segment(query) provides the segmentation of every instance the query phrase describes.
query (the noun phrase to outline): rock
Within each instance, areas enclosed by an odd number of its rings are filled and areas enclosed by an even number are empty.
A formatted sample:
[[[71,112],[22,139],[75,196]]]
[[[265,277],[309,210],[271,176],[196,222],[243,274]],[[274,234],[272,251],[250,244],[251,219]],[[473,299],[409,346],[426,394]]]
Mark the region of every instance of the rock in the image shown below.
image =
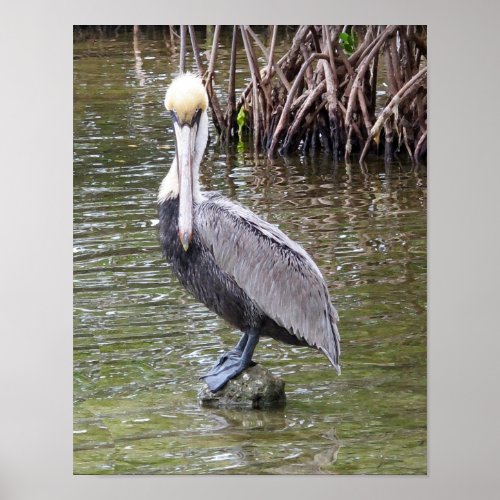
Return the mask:
[[[248,368],[235,378],[229,381],[222,389],[217,392],[212,392],[205,385],[198,394],[199,403],[203,406],[222,408],[258,408],[284,406],[286,399],[284,388],[285,383],[282,379],[274,375],[268,370],[257,364]]]

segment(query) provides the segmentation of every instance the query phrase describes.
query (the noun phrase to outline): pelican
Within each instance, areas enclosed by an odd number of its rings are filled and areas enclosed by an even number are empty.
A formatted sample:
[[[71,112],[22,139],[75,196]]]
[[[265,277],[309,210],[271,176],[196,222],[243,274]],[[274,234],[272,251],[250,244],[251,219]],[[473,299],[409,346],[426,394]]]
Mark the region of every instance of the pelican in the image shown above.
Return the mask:
[[[230,380],[253,364],[252,357],[260,336],[267,336],[292,345],[314,347],[324,354],[339,374],[340,337],[337,325],[338,314],[331,302],[327,287],[319,269],[305,250],[276,227],[260,218],[248,209],[214,192],[201,192],[199,180],[199,168],[208,140],[208,96],[200,78],[190,73],[185,73],[173,80],[166,93],[164,105],[172,117],[176,143],[176,154],[171,166],[159,189],[158,202],[160,240],[164,255],[181,284],[197,299],[233,326],[241,331],[242,335],[235,348],[221,356],[209,373],[201,377],[212,392],[217,392]]]

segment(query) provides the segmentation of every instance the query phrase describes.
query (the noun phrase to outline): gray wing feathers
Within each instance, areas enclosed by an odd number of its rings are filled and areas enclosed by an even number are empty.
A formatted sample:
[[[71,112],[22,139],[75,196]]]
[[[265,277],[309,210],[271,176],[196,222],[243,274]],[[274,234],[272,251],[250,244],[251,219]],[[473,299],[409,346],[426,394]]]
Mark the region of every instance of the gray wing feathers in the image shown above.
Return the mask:
[[[335,368],[339,371],[340,338],[337,326],[338,314],[331,304],[329,294],[319,269],[306,252],[277,228],[257,217],[253,212],[222,197],[212,195],[196,207],[196,223],[202,240],[212,252],[217,263],[224,271],[233,277],[238,284],[264,313],[299,338],[323,351]]]

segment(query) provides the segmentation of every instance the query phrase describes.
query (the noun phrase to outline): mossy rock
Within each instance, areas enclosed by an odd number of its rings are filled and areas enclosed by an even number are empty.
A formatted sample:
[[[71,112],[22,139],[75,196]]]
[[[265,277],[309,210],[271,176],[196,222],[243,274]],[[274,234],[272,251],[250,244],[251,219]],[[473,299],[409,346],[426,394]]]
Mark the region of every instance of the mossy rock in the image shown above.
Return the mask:
[[[199,401],[202,406],[219,408],[250,408],[259,409],[269,407],[275,407],[284,406],[286,401],[286,397],[284,388],[285,384],[282,379],[274,375],[268,370],[257,364],[248,368],[235,378],[231,380],[220,390],[214,393],[208,387],[204,386],[198,394]]]

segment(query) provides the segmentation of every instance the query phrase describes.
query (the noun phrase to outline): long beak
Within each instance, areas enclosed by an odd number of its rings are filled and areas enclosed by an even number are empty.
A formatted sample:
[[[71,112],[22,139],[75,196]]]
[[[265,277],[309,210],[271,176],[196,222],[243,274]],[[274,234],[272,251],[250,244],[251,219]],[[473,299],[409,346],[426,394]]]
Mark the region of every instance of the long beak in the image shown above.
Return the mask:
[[[174,122],[174,128],[176,136],[177,150],[177,162],[179,185],[179,208],[178,231],[180,240],[185,251],[187,251],[192,238],[193,222],[193,179],[192,170],[194,151],[194,146],[196,131],[196,126],[182,125]]]

